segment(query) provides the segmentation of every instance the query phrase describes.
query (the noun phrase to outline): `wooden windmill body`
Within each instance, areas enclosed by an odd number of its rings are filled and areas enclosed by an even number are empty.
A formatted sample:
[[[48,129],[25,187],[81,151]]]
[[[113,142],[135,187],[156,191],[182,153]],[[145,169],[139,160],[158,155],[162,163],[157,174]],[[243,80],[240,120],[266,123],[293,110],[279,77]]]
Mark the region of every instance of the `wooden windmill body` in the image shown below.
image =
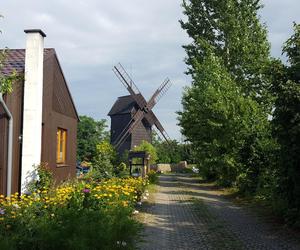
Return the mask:
[[[143,140],[152,143],[152,133],[154,129],[158,135],[159,133],[165,140],[169,141],[169,137],[158,119],[153,112],[152,109],[155,105],[171,86],[169,79],[166,79],[154,93],[148,102],[143,96],[135,84],[124,69],[120,63],[112,69],[114,72],[128,91],[130,95],[119,97],[111,109],[108,115],[111,117],[111,142],[116,148],[120,154],[127,150],[129,151],[140,144]]]

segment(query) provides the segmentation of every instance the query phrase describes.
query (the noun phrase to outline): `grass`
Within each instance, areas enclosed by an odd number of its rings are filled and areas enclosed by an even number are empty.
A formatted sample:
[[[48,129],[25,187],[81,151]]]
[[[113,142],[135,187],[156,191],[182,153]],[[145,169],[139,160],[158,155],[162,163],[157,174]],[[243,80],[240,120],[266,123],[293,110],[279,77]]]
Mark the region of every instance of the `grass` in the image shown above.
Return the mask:
[[[155,199],[154,195],[157,191],[158,186],[156,185],[158,184],[149,184],[147,187],[147,189],[149,193],[148,199],[143,201],[142,204],[142,206],[136,206],[136,208],[139,212],[135,217],[136,220],[142,223],[144,223],[146,219],[147,213],[151,207],[155,205]]]
[[[151,194],[155,193],[157,190],[157,185],[155,184],[149,184],[147,187],[148,192]]]
[[[204,180],[203,184],[208,184],[220,195],[224,198],[229,200],[235,204],[242,207],[255,215],[260,221],[265,223],[269,223],[275,228],[279,228],[283,226],[287,226],[291,234],[295,234],[295,237],[300,238],[300,232],[299,228],[288,226],[286,222],[282,216],[277,213],[269,200],[263,199],[257,196],[245,195],[241,194],[237,188],[233,187],[225,188],[218,186],[216,182],[205,182]]]

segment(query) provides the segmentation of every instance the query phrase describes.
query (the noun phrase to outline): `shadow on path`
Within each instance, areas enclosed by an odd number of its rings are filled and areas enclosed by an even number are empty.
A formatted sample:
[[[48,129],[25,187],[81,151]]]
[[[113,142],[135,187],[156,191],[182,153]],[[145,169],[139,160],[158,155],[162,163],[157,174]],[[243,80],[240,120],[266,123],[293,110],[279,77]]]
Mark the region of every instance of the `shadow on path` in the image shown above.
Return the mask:
[[[143,215],[143,221],[145,225],[144,238],[145,242],[140,245],[140,249],[238,249],[300,249],[300,246],[296,239],[290,236],[288,230],[281,228],[276,228],[261,221],[255,216],[248,211],[238,206],[223,198],[209,185],[201,184],[199,179],[188,175],[180,174],[160,175],[158,190],[154,195],[155,205],[149,206]]]

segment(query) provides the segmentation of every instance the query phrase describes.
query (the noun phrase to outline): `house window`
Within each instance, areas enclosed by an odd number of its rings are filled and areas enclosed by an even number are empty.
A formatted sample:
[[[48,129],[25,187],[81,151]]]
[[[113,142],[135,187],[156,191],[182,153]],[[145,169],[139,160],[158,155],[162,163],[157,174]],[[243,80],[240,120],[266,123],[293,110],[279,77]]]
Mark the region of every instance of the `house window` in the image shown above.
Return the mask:
[[[67,130],[59,128],[58,127],[57,134],[57,152],[56,161],[58,164],[62,164],[66,162],[66,155],[67,137]]]

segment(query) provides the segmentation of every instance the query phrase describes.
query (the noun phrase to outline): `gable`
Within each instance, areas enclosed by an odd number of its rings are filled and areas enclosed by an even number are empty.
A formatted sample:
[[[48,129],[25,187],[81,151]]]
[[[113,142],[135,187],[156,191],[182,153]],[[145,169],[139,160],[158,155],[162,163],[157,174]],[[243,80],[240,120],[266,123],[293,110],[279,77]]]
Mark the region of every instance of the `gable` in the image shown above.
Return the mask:
[[[56,54],[54,54],[55,59],[54,57],[53,82],[52,104],[52,106],[53,110],[61,114],[77,119],[79,119],[68,87],[64,76],[58,60],[56,56]]]

